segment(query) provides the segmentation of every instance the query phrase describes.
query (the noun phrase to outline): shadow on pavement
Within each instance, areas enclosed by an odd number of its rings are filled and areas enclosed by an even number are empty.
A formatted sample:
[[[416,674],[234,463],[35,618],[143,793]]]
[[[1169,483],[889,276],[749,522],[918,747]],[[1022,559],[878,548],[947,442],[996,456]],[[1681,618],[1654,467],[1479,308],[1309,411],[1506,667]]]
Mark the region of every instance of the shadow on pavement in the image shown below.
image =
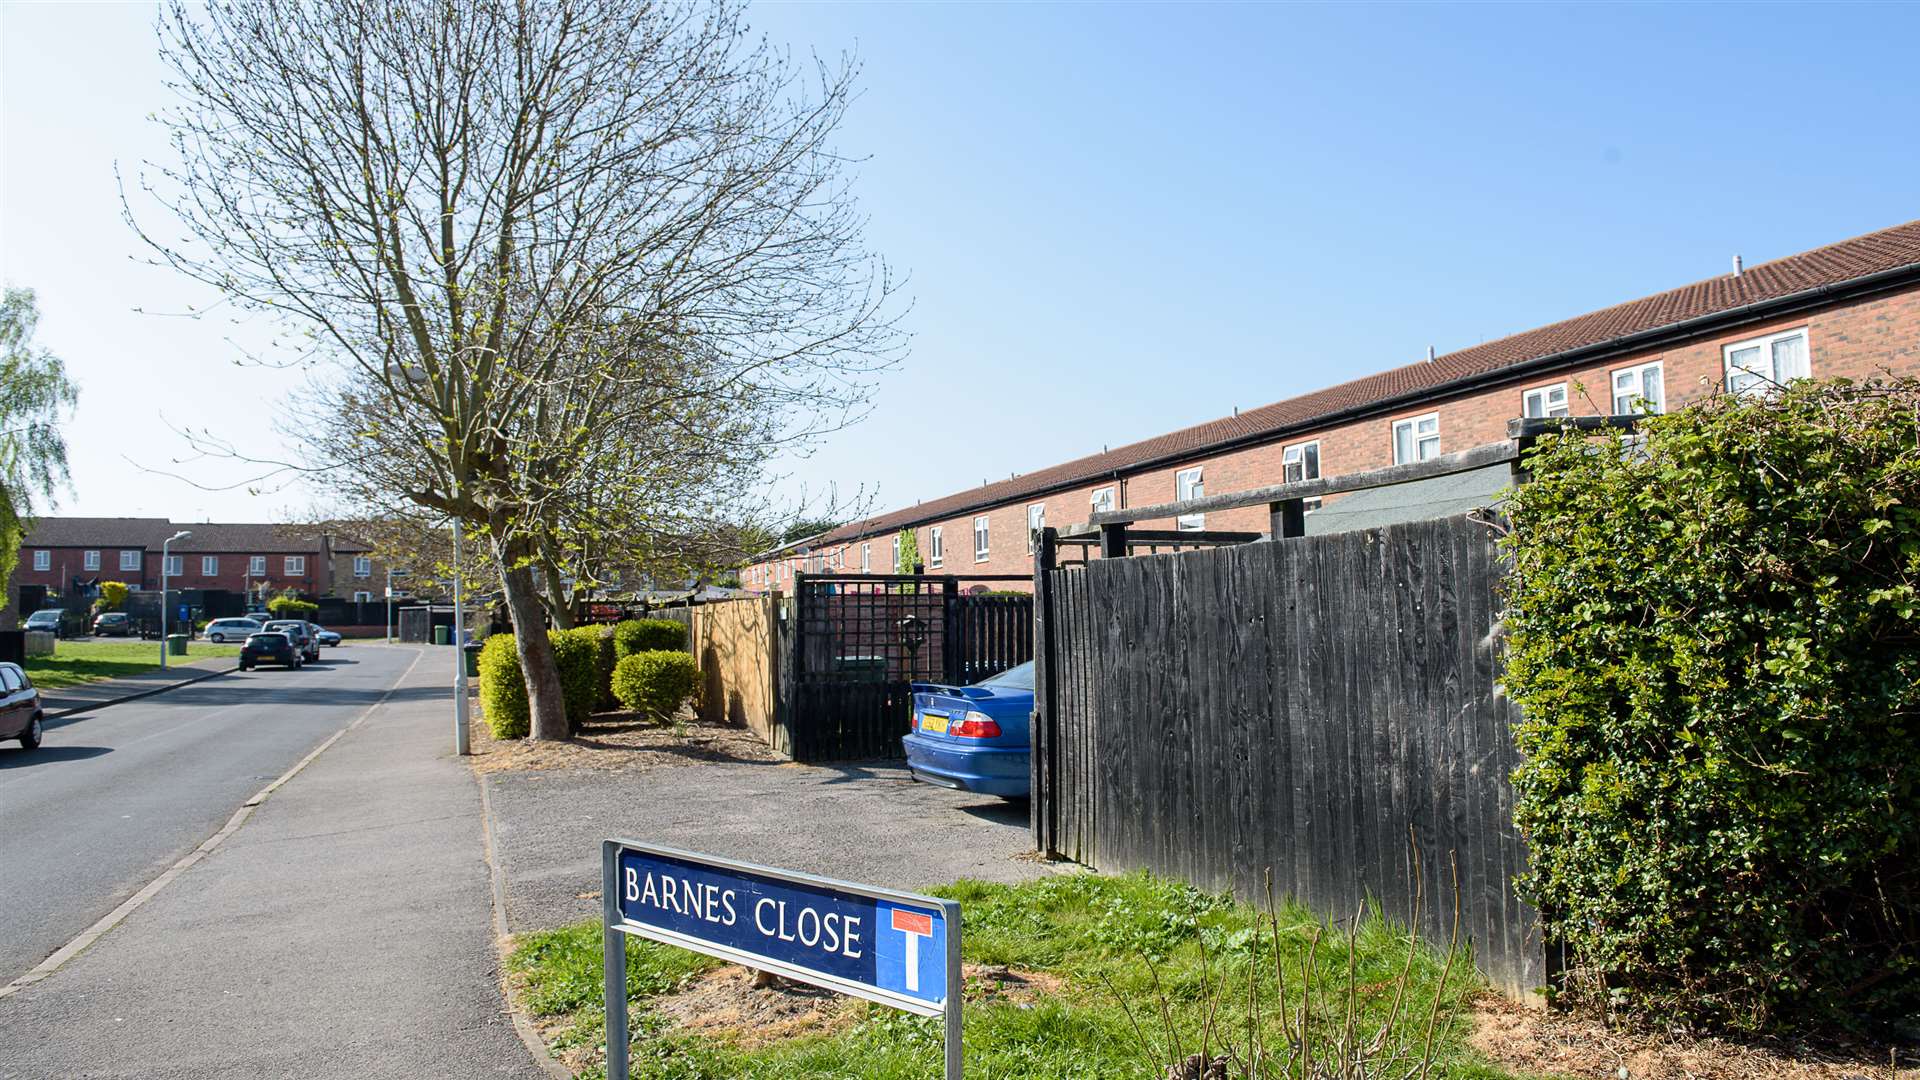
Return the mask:
[[[86,759],[101,756],[112,752],[112,748],[95,746],[42,746],[34,751],[25,751],[16,747],[13,752],[0,752],[0,770],[4,770],[65,761]]]
[[[1031,820],[1029,801],[1024,798],[1009,800],[996,798],[991,801],[960,807],[959,811],[977,818],[998,824],[1022,827],[1029,827]]]

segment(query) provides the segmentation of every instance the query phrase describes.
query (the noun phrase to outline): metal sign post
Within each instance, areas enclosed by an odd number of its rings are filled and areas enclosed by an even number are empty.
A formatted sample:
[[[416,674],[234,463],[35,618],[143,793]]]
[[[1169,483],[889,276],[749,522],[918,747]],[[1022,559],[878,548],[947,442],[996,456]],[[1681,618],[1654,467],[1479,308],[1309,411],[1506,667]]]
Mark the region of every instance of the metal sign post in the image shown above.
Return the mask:
[[[632,841],[610,839],[603,842],[603,947],[608,1080],[629,1080],[625,936],[629,934],[669,944],[917,1014],[945,1018],[944,1074],[947,1080],[962,1078],[962,979],[960,906],[957,902],[761,866]]]

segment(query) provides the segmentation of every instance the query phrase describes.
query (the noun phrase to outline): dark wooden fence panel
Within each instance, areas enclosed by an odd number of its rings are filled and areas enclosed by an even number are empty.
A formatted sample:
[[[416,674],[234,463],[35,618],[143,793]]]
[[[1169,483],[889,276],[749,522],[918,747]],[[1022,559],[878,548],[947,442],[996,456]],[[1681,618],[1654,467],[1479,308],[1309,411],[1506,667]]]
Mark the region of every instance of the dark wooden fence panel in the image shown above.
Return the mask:
[[[1495,589],[1502,570],[1487,527],[1465,516],[1371,530],[1141,557],[1106,559],[1047,572],[1046,656],[1034,816],[1037,845],[1052,831],[1057,852],[1104,870],[1144,867],[1248,898],[1261,897],[1269,870],[1275,887],[1330,917],[1348,917],[1367,899],[1403,920],[1415,901],[1413,844],[1422,870],[1417,930],[1443,943],[1452,923],[1456,864],[1461,921],[1482,971],[1505,990],[1527,992],[1546,982],[1538,922],[1511,887],[1525,865],[1525,849],[1512,824],[1513,710],[1498,692]]]

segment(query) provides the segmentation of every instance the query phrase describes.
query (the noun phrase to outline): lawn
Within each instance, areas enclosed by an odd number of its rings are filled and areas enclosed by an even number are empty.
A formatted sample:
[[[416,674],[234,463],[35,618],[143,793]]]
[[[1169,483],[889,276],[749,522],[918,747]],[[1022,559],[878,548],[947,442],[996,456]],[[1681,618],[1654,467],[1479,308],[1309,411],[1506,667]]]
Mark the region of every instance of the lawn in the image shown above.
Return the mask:
[[[29,657],[24,666],[36,685],[45,691],[106,679],[137,674],[158,668],[160,643],[128,639],[113,640],[73,639],[58,641],[54,656]],[[171,662],[193,661],[214,657],[238,656],[241,646],[189,642],[187,657],[171,658]]]
[[[1055,876],[1013,887],[965,881],[936,892],[962,902],[968,992],[964,1022],[969,1076],[1070,1080],[1166,1077],[1170,1063],[1201,1051],[1229,1062],[1225,1077],[1328,1075],[1356,1075],[1473,1080],[1508,1076],[1467,1049],[1468,1001],[1482,989],[1463,955],[1451,964],[1391,924],[1371,916],[1350,936],[1287,904],[1271,917],[1212,894],[1148,876]],[[634,1076],[660,1080],[725,1077],[920,1080],[939,1075],[939,1023],[866,1003],[819,997],[820,1017],[773,1017],[749,995],[770,996],[715,974],[721,963],[670,947],[628,938]],[[584,1077],[605,1075],[599,927],[590,922],[521,938],[508,961],[517,1002],[534,1015],[557,1055]]]

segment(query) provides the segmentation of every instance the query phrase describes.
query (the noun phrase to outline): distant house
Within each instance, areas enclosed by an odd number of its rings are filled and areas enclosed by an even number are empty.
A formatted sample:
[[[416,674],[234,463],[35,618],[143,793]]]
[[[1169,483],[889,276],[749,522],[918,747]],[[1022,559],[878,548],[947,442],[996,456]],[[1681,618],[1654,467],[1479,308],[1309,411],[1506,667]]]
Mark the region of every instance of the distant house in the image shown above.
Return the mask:
[[[376,566],[368,546],[304,526],[248,523],[178,523],[162,518],[47,517],[39,519],[22,544],[5,607],[17,616],[37,608],[44,596],[91,592],[103,581],[120,581],[136,592],[160,588],[162,543],[182,529],[193,535],[169,546],[168,588],[244,596],[265,587],[276,593],[291,589],[302,596],[374,600],[382,598],[384,566]]]
[[[1093,511],[1164,503],[1388,466],[1503,440],[1510,418],[1667,411],[1719,389],[1739,394],[1791,378],[1920,374],[1920,220],[1723,275],[1219,419],[924,502],[763,552],[742,569],[741,585],[756,592],[789,589],[794,572],[892,572],[891,541],[901,529],[913,529],[923,566],[932,573],[1031,575],[1033,528],[1083,523]],[[1270,525],[1265,507],[1139,522],[1139,528],[1265,532]],[[1357,523],[1381,518],[1359,512],[1361,495],[1326,503]],[[1315,522],[1309,503],[1308,532],[1325,531],[1326,519]],[[1283,362],[1297,366],[1313,359],[1289,354]],[[1257,373],[1264,358],[1248,358],[1248,372]]]

